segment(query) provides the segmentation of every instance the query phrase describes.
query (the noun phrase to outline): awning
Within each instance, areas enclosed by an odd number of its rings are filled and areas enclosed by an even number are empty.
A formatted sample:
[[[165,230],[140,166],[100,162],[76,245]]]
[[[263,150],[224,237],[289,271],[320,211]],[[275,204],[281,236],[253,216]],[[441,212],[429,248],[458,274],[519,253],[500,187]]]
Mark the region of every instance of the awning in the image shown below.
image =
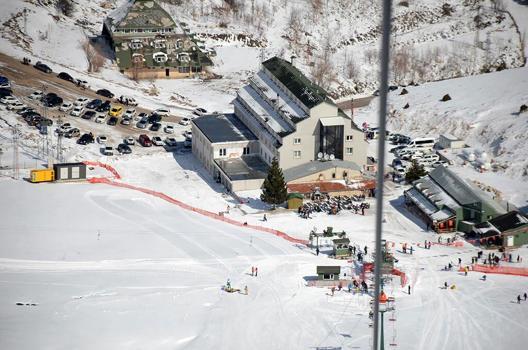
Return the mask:
[[[345,125],[345,118],[341,117],[329,117],[325,118],[321,118],[320,121],[322,125],[326,127],[329,126],[338,126]]]

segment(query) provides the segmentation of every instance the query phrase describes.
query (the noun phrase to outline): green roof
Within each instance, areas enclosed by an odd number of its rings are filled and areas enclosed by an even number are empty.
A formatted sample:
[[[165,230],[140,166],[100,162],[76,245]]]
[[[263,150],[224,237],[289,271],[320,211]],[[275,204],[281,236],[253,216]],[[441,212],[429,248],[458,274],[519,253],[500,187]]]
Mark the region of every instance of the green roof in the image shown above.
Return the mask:
[[[347,238],[340,238],[336,239],[333,239],[333,243],[336,244],[349,244],[350,242],[351,241]]]
[[[340,272],[340,266],[317,266],[317,274],[339,274]]]
[[[287,200],[289,200],[295,198],[300,199],[304,199],[303,195],[299,193],[295,192],[291,193],[290,192],[287,196]]]
[[[150,0],[136,0],[128,9],[126,8],[122,10],[124,11],[128,10],[125,16],[116,19],[115,27],[118,29],[132,29],[155,28],[161,28],[176,27],[177,25],[170,15],[154,1]]]
[[[262,63],[265,68],[269,71],[295,96],[308,108],[311,108],[327,100],[327,92],[323,89],[309,80],[303,73],[291,64],[291,63],[277,57],[274,57]]]

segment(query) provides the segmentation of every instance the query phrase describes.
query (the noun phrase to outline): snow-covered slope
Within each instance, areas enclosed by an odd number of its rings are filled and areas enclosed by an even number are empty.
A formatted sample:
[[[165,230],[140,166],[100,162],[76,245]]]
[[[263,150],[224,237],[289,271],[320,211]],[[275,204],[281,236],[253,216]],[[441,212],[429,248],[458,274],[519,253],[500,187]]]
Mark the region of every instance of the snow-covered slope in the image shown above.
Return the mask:
[[[380,31],[379,27],[380,1],[335,0],[331,1],[314,0],[310,1],[261,0],[245,1],[202,0],[188,1],[160,0],[162,4],[175,18],[184,23],[210,46],[230,48],[219,50],[215,71],[225,76],[228,83],[217,88],[227,90],[240,86],[248,74],[233,74],[229,67],[237,67],[239,71],[256,69],[256,64],[248,65],[249,61],[277,54],[286,57],[296,54],[298,66],[318,82],[340,96],[376,89]],[[446,0],[441,2],[434,0],[396,1],[394,5],[393,51],[394,83],[422,82],[475,74],[488,69],[519,67],[524,63],[517,27],[509,13],[495,8],[491,0],[470,1]],[[86,71],[87,63],[81,45],[86,38],[100,34],[103,19],[117,5],[123,4],[124,0],[113,2],[105,0],[74,0],[75,7],[71,18],[60,14],[53,5],[53,1],[35,0],[2,0],[0,39],[2,52],[18,56],[30,55],[80,71]],[[108,68],[99,75],[107,79],[115,79],[116,69],[109,60]],[[235,48],[240,46],[248,48],[245,52]]]

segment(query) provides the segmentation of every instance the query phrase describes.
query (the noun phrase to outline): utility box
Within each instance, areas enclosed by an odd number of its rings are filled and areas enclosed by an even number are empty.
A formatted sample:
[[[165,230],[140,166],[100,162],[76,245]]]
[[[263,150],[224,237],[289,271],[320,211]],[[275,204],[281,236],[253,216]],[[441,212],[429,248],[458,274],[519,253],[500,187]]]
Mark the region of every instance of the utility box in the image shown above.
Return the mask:
[[[54,170],[52,169],[37,169],[35,170],[31,170],[30,173],[30,182],[35,183],[46,182],[50,182],[55,180],[54,175]]]
[[[86,179],[86,165],[83,163],[62,163],[58,164],[54,164],[53,166],[55,174],[55,180],[60,181],[81,180]]]

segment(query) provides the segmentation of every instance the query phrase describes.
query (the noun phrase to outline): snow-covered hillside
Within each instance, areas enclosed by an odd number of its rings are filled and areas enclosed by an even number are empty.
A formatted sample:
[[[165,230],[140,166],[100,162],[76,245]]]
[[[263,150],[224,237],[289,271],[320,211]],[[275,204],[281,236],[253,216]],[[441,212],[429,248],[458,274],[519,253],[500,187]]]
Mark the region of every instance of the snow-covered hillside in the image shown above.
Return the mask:
[[[335,0],[331,1],[313,0],[309,1],[261,0],[244,1],[206,0],[197,1],[159,0],[176,19],[187,24],[196,35],[218,51],[215,71],[226,77],[226,82],[217,89],[231,90],[239,86],[256,65],[247,64],[260,56],[267,57],[277,54],[286,57],[296,54],[298,66],[322,85],[329,88],[337,96],[375,90],[377,83],[378,51],[380,35],[379,23],[380,1]],[[524,65],[518,29],[509,13],[494,5],[494,0],[444,0],[415,0],[394,2],[393,53],[394,83],[422,82],[475,74],[488,70],[517,67]],[[0,51],[18,56],[30,55],[63,65],[79,71],[86,71],[87,63],[81,45],[86,38],[99,35],[104,17],[117,5],[121,5],[125,1],[89,0],[73,0],[74,10],[70,18],[56,10],[51,0],[12,1],[2,0]],[[107,68],[98,76],[113,80],[119,75],[109,59]],[[249,71],[244,74],[233,74],[229,67],[236,67],[238,71]],[[235,47],[246,47],[243,51]]]

